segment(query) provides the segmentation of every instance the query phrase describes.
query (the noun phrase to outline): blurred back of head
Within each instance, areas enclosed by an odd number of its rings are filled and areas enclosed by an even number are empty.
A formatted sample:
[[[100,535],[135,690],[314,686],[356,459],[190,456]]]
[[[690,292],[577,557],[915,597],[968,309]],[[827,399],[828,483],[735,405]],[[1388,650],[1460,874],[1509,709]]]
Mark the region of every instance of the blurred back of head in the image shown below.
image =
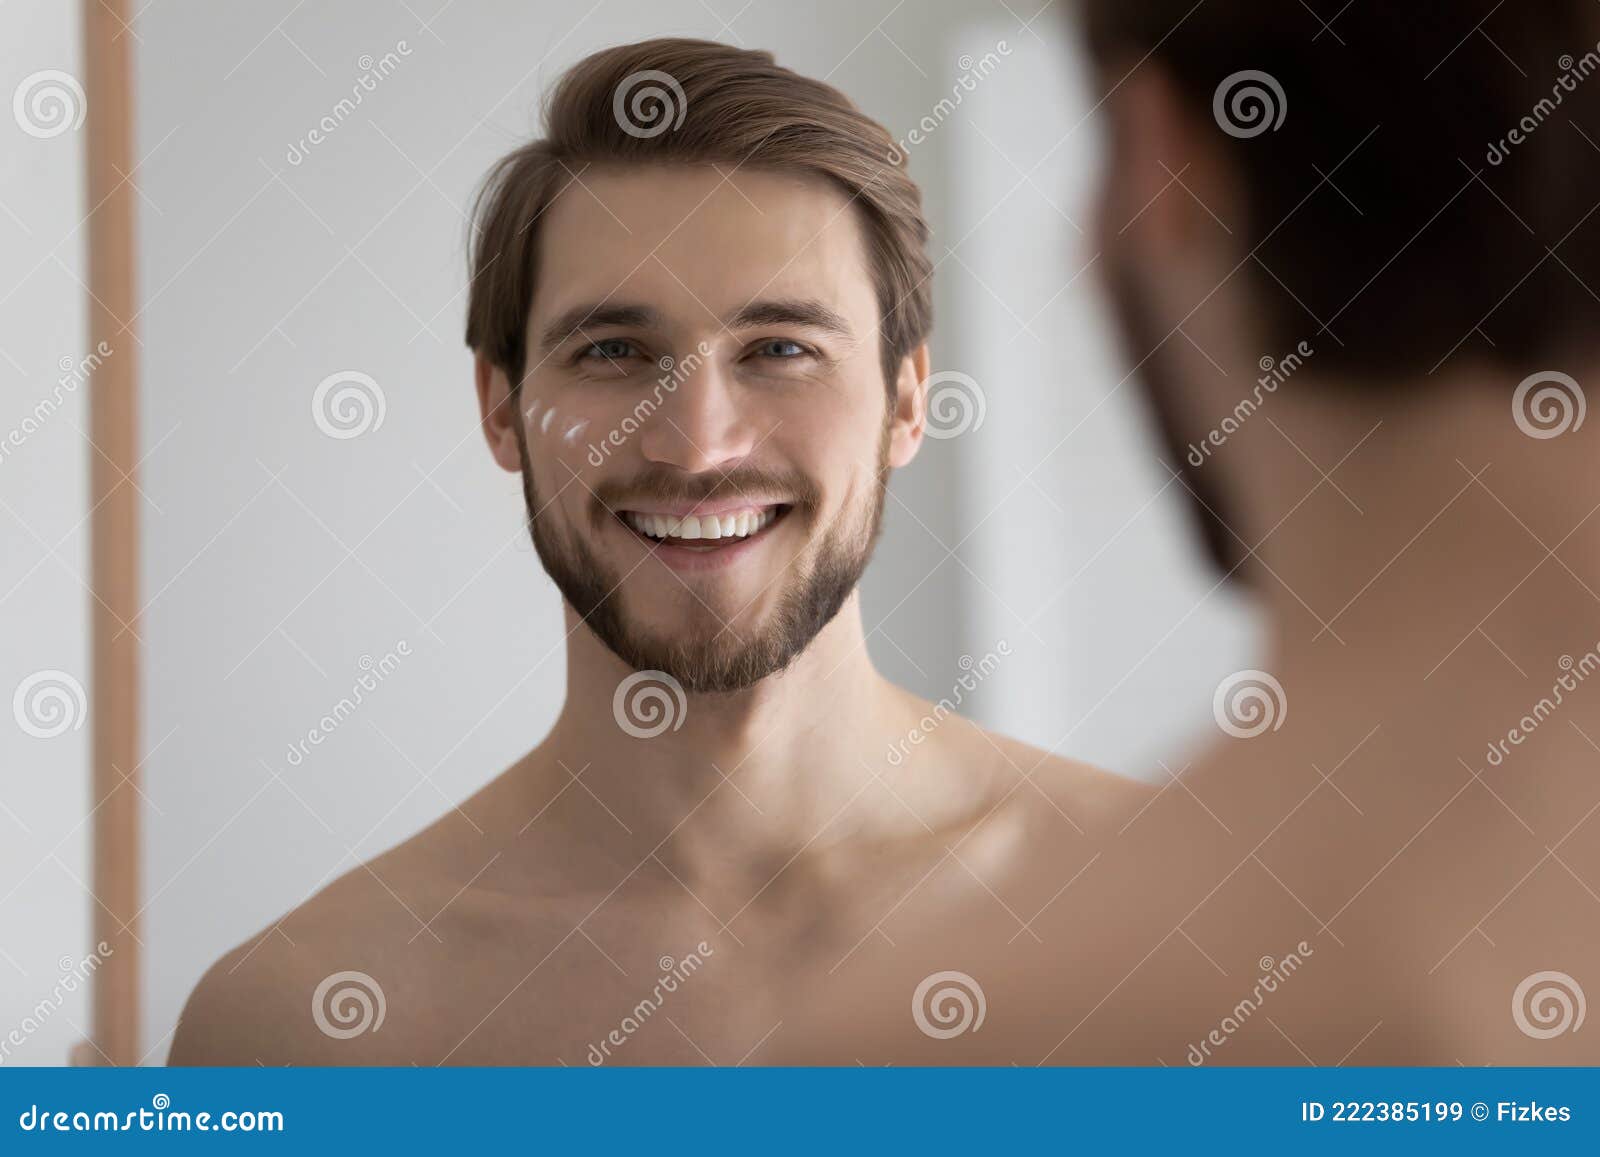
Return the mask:
[[[1260,254],[1241,271],[1257,294],[1268,346],[1287,350],[1322,318],[1339,340],[1317,343],[1319,367],[1357,377],[1426,374],[1453,356],[1515,368],[1586,351],[1600,329],[1600,7],[1590,0],[1413,0],[1390,4],[1318,0],[1082,0],[1083,27],[1107,89],[1134,70],[1159,69],[1198,123],[1216,121],[1216,140],[1242,189],[1244,231],[1231,221],[1241,250]]]

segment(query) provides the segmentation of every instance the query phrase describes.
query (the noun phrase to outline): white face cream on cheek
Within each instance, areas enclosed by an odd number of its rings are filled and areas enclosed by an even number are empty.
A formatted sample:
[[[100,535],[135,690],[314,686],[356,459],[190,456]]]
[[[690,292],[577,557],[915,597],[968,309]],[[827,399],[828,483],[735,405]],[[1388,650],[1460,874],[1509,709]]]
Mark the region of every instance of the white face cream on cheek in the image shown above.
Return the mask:
[[[545,410],[544,414],[540,421],[540,430],[542,434],[548,434],[553,421],[555,417],[555,409],[552,407]]]
[[[523,411],[525,426],[531,426],[535,415],[541,404],[541,399],[536,396],[530,396],[526,402]]]
[[[570,445],[575,444],[590,424],[587,419],[578,419],[568,423],[562,435],[563,440]]]

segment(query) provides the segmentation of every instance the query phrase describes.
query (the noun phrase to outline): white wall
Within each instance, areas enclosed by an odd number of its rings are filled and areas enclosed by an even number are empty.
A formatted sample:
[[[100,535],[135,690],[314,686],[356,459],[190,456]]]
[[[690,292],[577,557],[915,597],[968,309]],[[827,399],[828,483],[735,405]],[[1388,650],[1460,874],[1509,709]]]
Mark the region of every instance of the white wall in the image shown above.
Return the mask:
[[[1101,159],[1103,119],[1095,114],[1084,58],[1048,17],[1020,35],[1013,20],[989,19],[965,27],[953,43],[979,60],[989,51],[1000,66],[978,82],[935,136],[953,152],[948,175],[955,237],[939,275],[955,296],[950,364],[973,377],[987,399],[983,425],[956,439],[966,474],[961,524],[971,535],[960,554],[969,569],[966,650],[976,658],[1005,640],[1014,651],[980,690],[977,714],[985,723],[1044,747],[1159,783],[1167,779],[1158,759],[1177,772],[1186,737],[1208,723],[1213,689],[1223,676],[1246,665],[1256,640],[1251,610],[1203,559],[1182,503],[1186,495],[1164,464],[1099,291],[1091,200]]]
[[[981,655],[1005,637],[1017,652],[972,706],[978,717],[1048,746],[1078,726],[1061,749],[1145,772],[1151,746],[1177,737],[1172,702],[1209,703],[1210,668],[1241,636],[1231,611],[1201,611],[1142,666],[1135,663],[1186,608],[1199,577],[1184,550],[1170,492],[1133,520],[1161,478],[1135,422],[1086,279],[1055,296],[1075,265],[1051,199],[1083,198],[1091,137],[1082,131],[980,224],[1017,175],[984,136],[1027,169],[1087,106],[1060,78],[1056,28],[1047,19],[1026,30],[1004,5],[838,0],[798,10],[793,4],[630,0],[572,6],[444,3],[226,6],[180,0],[146,8],[138,18],[145,351],[146,530],[149,786],[149,1045],[159,1058],[187,991],[213,958],[345,870],[423,826],[537,742],[562,695],[559,601],[526,542],[518,483],[494,467],[481,446],[462,333],[463,209],[487,165],[530,134],[543,85],[595,47],[660,34],[704,35],[775,49],[782,63],[836,83],[900,135],[931,111],[974,57],[1005,36],[1016,52],[971,101],[911,154],[938,238],[938,257],[936,364],[970,373],[987,391],[986,426],[928,449],[895,480],[886,534],[864,592],[873,656],[890,675],[934,699],[950,692],[963,654]],[[352,439],[327,437],[312,418],[317,383],[342,370],[371,375],[385,398],[383,423]],[[402,639],[411,649],[352,719],[301,762],[286,752],[352,686],[363,662],[396,650]],[[325,140],[292,164],[285,154],[356,85],[364,55],[400,63]],[[1053,593],[1132,518],[1132,525],[1058,597]]]
[[[88,353],[83,290],[85,263],[83,128],[71,128],[83,106],[62,82],[34,75],[52,69],[82,80],[78,6],[42,0],[23,0],[0,6],[0,346],[0,739],[0,1064],[64,1064],[69,1050],[89,1029],[87,992],[76,976],[90,945],[87,703],[57,671],[88,689],[87,393],[74,374]],[[20,714],[13,708],[18,686],[37,675]],[[70,112],[45,95],[51,89],[69,94]],[[68,116],[55,135],[32,136],[23,126],[51,135],[57,112]],[[13,114],[13,98],[24,87],[24,119]],[[73,367],[68,386],[60,386],[64,362]]]

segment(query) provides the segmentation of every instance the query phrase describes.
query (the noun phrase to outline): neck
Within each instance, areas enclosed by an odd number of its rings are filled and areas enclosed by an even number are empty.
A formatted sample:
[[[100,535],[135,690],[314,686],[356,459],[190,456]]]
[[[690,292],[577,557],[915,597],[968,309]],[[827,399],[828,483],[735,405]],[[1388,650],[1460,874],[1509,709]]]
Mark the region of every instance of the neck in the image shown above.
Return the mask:
[[[679,697],[663,680],[634,672],[602,645],[568,607],[567,696],[555,728],[531,758],[536,771],[555,770],[558,784],[575,773],[614,816],[601,822],[626,831],[628,853],[642,856],[652,851],[676,873],[702,877],[736,863],[766,864],[802,850],[823,851],[847,829],[856,837],[877,824],[885,833],[908,817],[866,805],[881,804],[861,752],[881,752],[907,712],[901,693],[878,674],[867,655],[857,592],[786,670],[740,692]],[[632,714],[615,704],[619,686],[634,677]],[[642,737],[623,728],[619,713],[636,732],[660,732]],[[850,806],[849,824],[834,822]]]
[[[1461,709],[1469,711],[1486,666],[1537,684],[1556,674],[1559,656],[1579,657],[1600,641],[1600,471],[1595,471],[1597,422],[1549,439],[1530,437],[1513,420],[1512,395],[1521,378],[1476,371],[1384,386],[1298,378],[1251,420],[1248,466],[1231,483],[1239,509],[1229,520],[1255,552],[1244,568],[1270,611],[1270,661],[1283,674],[1338,685],[1337,701],[1359,708],[1445,686],[1461,694]]]

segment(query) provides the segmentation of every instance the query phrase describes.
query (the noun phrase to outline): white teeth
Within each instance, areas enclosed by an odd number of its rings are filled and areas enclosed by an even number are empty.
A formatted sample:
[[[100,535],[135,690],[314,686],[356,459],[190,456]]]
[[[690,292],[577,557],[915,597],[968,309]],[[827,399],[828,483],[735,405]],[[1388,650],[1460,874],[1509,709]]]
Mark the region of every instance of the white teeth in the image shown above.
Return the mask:
[[[759,512],[748,511],[722,516],[703,515],[680,518],[674,516],[626,511],[623,515],[625,521],[634,529],[648,536],[660,539],[671,538],[682,540],[709,540],[750,536],[767,526],[776,516],[775,509],[769,508]]]

